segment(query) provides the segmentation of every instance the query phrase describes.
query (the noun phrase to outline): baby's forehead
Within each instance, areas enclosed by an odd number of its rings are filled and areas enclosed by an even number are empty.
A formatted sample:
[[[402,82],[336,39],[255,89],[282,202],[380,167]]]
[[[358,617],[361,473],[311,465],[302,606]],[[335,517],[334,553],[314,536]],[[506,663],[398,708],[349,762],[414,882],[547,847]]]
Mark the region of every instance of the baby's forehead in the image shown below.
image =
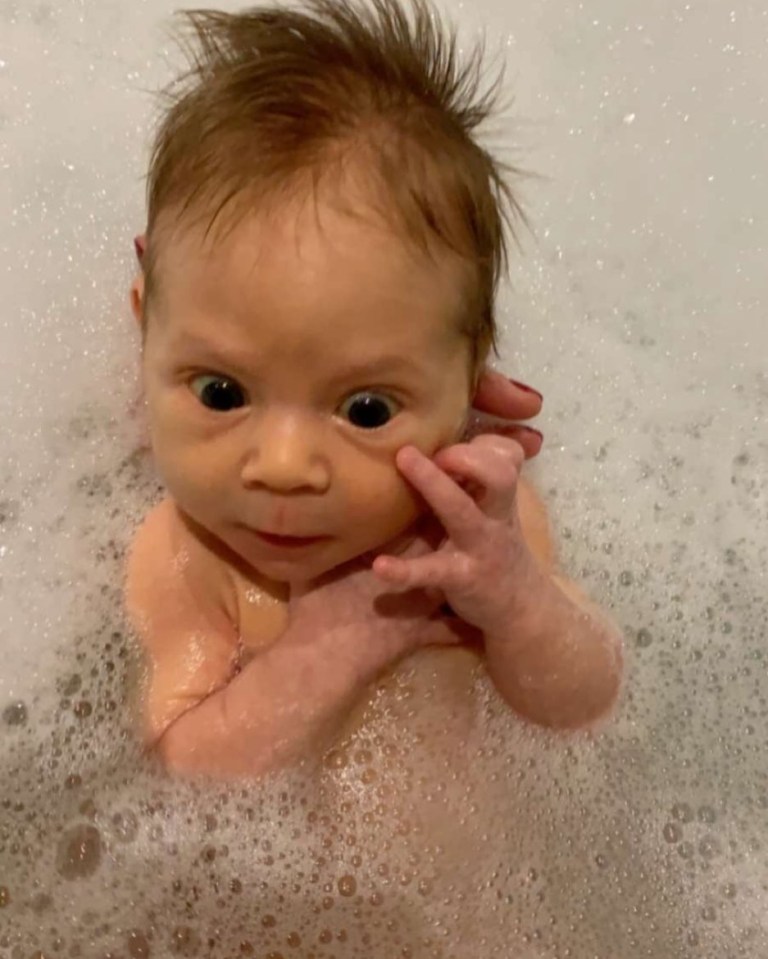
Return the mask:
[[[160,213],[152,241],[168,249],[175,248],[185,253],[216,254],[261,227],[272,236],[277,230],[298,240],[309,234],[318,234],[331,242],[339,239],[339,233],[354,233],[355,244],[374,243],[384,238],[391,249],[398,249],[408,256],[425,257],[433,261],[453,257],[456,269],[474,269],[474,262],[453,245],[438,237],[431,220],[438,219],[458,229],[460,198],[452,193],[441,200],[439,209],[423,209],[418,216],[404,214],[399,191],[371,174],[371,165],[360,150],[348,151],[344,164],[327,164],[318,170],[301,171],[274,185],[254,181],[235,194],[223,197],[211,186],[207,198]]]
[[[308,285],[317,293],[364,300],[366,291],[385,300],[420,301],[449,298],[452,304],[464,299],[476,276],[470,263],[448,250],[423,250],[399,230],[365,211],[325,208],[296,210],[289,208],[250,212],[233,223],[209,230],[198,224],[167,231],[160,241],[156,270],[162,283],[164,277],[175,294],[204,286],[211,295],[239,296],[241,290],[258,289],[259,295],[268,296],[280,286],[280,296],[298,295]]]

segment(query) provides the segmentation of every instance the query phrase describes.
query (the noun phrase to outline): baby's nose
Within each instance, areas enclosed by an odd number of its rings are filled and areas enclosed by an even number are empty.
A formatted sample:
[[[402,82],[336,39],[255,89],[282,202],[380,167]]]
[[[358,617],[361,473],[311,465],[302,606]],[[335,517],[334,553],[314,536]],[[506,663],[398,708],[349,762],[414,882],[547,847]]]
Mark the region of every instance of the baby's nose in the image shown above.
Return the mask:
[[[322,491],[327,488],[330,472],[329,465],[318,436],[318,431],[309,424],[299,424],[295,421],[276,424],[273,419],[272,424],[264,423],[256,433],[244,459],[241,474],[242,484],[248,488],[262,486],[280,492],[300,490]]]

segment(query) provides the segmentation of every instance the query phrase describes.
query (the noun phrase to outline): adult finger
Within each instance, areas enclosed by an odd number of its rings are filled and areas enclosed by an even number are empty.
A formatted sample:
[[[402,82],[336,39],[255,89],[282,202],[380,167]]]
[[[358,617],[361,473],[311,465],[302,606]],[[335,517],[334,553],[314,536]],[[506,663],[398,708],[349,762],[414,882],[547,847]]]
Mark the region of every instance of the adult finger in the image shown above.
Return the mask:
[[[509,379],[502,374],[486,366],[480,378],[472,403],[474,408],[500,418],[514,420],[525,420],[536,416],[542,410],[543,400],[541,394],[524,385]]]
[[[468,419],[462,439],[465,443],[471,441],[474,437],[485,434],[494,434],[506,437],[514,440],[522,446],[526,460],[537,456],[543,446],[543,435],[539,430],[520,424],[513,424],[491,419],[481,414],[472,413]]]

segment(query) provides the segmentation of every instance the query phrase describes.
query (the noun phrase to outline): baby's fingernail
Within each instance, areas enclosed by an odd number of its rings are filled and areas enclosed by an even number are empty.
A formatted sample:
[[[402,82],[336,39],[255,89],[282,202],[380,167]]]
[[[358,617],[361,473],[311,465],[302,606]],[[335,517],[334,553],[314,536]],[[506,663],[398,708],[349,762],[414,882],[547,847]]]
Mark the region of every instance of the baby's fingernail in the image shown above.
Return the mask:
[[[527,385],[513,379],[508,378],[511,383],[526,392],[531,393],[539,397],[539,399],[544,399],[541,393]]]
[[[527,426],[523,426],[522,428],[536,435],[543,441],[543,433],[537,429]]]
[[[139,237],[135,237],[134,242],[135,252],[138,260],[141,262],[144,254],[144,245]]]

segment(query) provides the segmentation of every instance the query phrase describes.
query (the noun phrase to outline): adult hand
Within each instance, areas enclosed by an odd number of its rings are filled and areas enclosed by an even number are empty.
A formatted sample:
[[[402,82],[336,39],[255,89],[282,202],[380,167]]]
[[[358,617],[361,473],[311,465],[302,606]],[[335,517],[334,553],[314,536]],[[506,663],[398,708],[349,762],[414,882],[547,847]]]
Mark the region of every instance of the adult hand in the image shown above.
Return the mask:
[[[513,422],[499,423],[498,419],[511,421],[526,420],[538,415],[542,407],[542,395],[525,385],[509,379],[502,374],[486,366],[479,382],[472,404],[472,411],[462,440],[468,442],[475,436],[485,433],[493,433],[513,439],[522,446],[526,459],[537,455],[541,448],[543,439],[541,432],[519,423]]]

